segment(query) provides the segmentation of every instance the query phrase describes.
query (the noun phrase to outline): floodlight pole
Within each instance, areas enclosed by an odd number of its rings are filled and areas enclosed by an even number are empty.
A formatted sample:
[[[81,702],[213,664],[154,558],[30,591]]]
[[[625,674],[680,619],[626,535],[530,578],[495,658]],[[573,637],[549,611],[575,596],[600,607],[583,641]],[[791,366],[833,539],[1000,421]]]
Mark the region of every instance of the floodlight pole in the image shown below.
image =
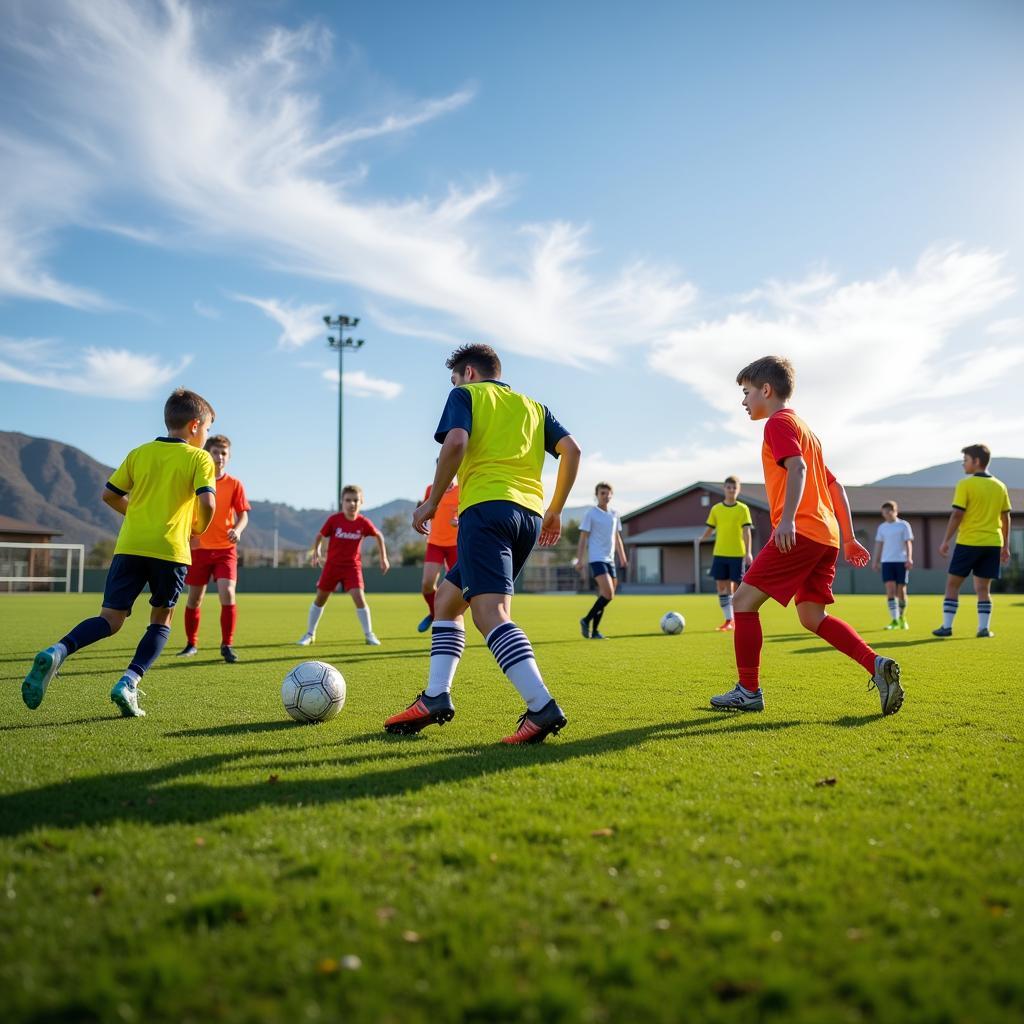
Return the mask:
[[[339,374],[338,389],[338,430],[337,453],[337,486],[336,501],[340,508],[341,492],[344,485],[343,480],[343,390],[344,384],[343,357],[345,349],[359,350],[365,343],[363,339],[353,339],[350,333],[346,338],[346,329],[350,332],[360,323],[359,317],[354,318],[339,314],[335,319],[325,315],[323,320],[328,329],[336,331],[338,334],[328,336],[328,344],[331,349],[337,350],[339,359],[338,370]]]

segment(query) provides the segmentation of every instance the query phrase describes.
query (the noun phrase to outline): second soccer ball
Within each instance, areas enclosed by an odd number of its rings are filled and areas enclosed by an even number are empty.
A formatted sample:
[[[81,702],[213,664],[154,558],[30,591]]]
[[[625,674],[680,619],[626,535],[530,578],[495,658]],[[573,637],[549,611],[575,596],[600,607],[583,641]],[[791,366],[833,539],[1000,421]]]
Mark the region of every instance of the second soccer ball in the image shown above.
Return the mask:
[[[663,632],[667,634],[674,635],[682,633],[685,628],[685,618],[678,612],[671,611],[664,614],[660,624]]]

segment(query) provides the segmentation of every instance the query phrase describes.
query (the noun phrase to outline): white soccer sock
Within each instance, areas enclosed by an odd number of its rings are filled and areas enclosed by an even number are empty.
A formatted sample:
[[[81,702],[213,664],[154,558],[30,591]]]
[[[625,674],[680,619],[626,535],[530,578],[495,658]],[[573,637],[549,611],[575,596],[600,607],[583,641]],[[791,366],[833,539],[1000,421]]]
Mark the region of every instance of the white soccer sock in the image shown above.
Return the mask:
[[[493,629],[486,637],[487,644],[502,670],[517,689],[531,711],[540,711],[552,698],[540,674],[530,642],[523,631],[512,622],[505,622]]]
[[[311,635],[315,635],[318,624],[324,612],[324,606],[319,606],[314,602],[310,608],[307,627],[307,632]]]
[[[728,601],[724,608],[725,621],[732,621],[734,618],[734,608],[732,595],[728,595]]]
[[[991,600],[982,600],[978,599],[978,626],[979,630],[988,629],[992,611],[992,604]]]
[[[896,598],[889,598],[887,602],[890,614],[892,620],[898,620],[898,603]]]
[[[372,632],[371,612],[368,606],[361,608],[356,608],[356,613],[362,628],[365,635],[369,636]]]
[[[725,620],[727,621],[733,618],[733,613],[732,596],[729,594],[718,594],[719,603],[724,615]]]
[[[428,697],[435,697],[450,692],[454,676],[465,645],[465,628],[452,621],[435,621],[432,626],[431,643],[431,651],[428,682],[425,692]]]
[[[944,599],[943,604],[943,627],[951,629],[958,607],[958,598],[952,599]]]

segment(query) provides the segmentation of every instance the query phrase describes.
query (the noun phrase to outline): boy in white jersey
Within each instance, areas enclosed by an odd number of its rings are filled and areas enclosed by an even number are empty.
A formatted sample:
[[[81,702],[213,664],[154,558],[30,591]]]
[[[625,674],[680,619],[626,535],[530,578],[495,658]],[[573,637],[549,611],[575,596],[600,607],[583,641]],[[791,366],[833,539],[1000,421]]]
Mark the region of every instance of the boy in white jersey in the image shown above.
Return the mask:
[[[579,621],[583,638],[604,639],[599,627],[605,608],[614,598],[616,589],[616,556],[623,567],[629,565],[621,536],[621,523],[618,513],[608,507],[613,491],[609,483],[601,482],[595,488],[596,506],[587,510],[581,523],[577,555],[578,569],[585,580],[588,567],[598,587],[598,597],[586,616]]]
[[[891,622],[885,628],[889,630],[910,629],[906,619],[908,573],[912,566],[913,531],[908,523],[898,517],[898,504],[893,501],[886,501],[881,506],[882,523],[877,527],[875,548],[872,568],[877,571],[881,566],[882,578],[885,587]]]

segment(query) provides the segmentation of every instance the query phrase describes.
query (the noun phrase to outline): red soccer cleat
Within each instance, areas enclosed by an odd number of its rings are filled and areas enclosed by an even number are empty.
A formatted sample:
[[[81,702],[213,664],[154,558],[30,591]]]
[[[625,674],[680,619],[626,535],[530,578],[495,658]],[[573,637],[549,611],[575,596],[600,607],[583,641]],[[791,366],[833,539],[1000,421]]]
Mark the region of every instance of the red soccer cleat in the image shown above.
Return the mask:
[[[446,693],[435,697],[429,697],[422,691],[409,707],[387,719],[384,725],[384,730],[390,734],[408,735],[417,733],[431,724],[441,725],[453,719],[455,712],[450,695]]]
[[[567,720],[562,710],[552,698],[543,708],[536,712],[527,710],[520,718],[517,731],[513,735],[503,738],[502,743],[509,745],[519,745],[540,743],[550,734],[556,734],[567,725]]]
[[[734,620],[730,619],[725,621],[714,630],[722,632],[727,631],[734,631],[735,627]]]

